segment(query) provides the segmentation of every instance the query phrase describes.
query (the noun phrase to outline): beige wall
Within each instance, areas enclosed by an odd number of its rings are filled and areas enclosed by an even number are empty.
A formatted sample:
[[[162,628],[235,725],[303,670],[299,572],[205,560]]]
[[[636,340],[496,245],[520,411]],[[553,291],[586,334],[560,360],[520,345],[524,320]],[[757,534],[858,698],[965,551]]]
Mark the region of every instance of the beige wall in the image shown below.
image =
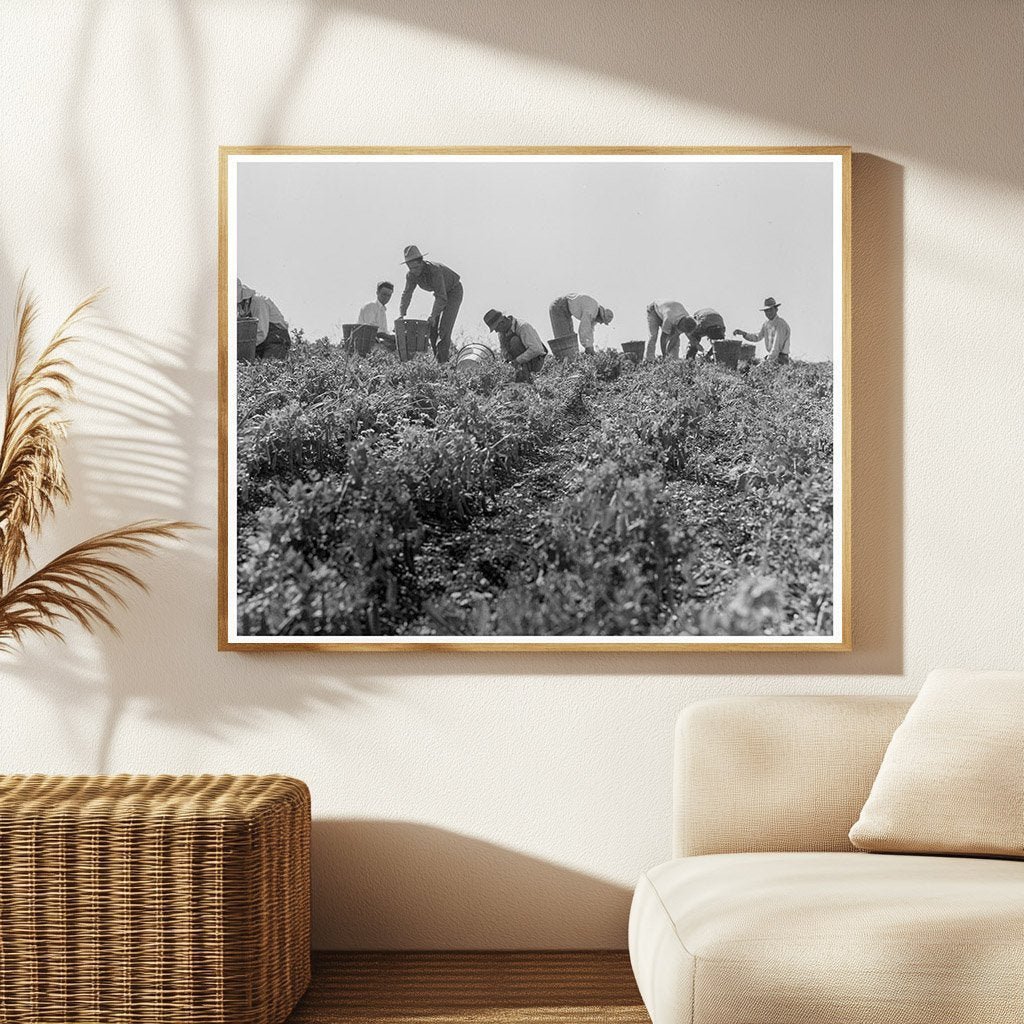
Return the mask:
[[[80,348],[82,405],[67,449],[76,498],[50,539],[65,542],[130,518],[165,514],[215,525],[216,153],[217,144],[730,144],[851,143],[854,147],[855,647],[851,656],[563,655],[272,656],[215,653],[215,534],[212,530],[148,568],[153,590],[120,617],[124,639],[73,637],[67,648],[40,644],[5,662],[0,767],[12,771],[286,771],[308,780],[316,802],[316,941],[321,947],[622,946],[629,888],[642,868],[668,856],[671,731],[677,709],[701,696],[749,692],[913,692],[930,666],[1020,667],[1024,662],[1022,447],[1024,443],[1024,188],[1021,4],[1015,2],[613,3],[409,3],[49,2],[24,0],[1,5],[0,314],[9,317],[19,274],[28,266],[50,323],[80,296],[103,284],[106,327]]]

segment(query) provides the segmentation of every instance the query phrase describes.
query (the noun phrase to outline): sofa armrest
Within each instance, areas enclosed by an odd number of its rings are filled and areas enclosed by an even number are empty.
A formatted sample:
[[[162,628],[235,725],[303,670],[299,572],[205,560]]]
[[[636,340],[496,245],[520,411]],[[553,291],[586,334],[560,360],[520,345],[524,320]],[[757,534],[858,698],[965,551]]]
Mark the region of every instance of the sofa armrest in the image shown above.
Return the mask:
[[[678,718],[676,737],[674,856],[678,857],[732,852],[853,851],[847,836],[867,797],[893,732],[906,714],[912,698],[817,696],[773,696],[718,699],[688,706]]]

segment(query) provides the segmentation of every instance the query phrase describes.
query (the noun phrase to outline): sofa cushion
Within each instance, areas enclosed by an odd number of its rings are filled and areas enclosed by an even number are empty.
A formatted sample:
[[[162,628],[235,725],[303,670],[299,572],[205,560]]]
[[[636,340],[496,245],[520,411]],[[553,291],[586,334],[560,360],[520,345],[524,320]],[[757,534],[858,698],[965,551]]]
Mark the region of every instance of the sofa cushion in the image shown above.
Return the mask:
[[[860,817],[850,831],[851,842],[862,850],[898,853],[943,853],[967,855],[1024,857],[1024,750],[1024,673],[932,671],[906,717],[893,736]]]
[[[1024,1020],[1024,863],[1015,861],[859,854],[855,853],[727,854],[673,860],[644,874],[636,890],[630,918],[630,955],[637,982],[653,1024],[930,1024],[937,1021],[979,1024]]]

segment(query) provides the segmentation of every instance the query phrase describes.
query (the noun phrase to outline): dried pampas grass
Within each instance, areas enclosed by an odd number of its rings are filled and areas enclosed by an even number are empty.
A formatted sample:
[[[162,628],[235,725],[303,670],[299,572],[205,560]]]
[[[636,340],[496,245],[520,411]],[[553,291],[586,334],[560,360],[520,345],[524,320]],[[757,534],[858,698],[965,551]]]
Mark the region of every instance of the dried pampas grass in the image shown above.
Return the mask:
[[[61,445],[66,435],[65,407],[73,396],[72,365],[64,350],[76,339],[73,332],[98,297],[94,294],[75,307],[35,358],[32,334],[39,307],[22,280],[18,294],[13,359],[6,397],[0,461],[0,649],[11,649],[31,634],[63,639],[62,625],[74,620],[90,631],[101,625],[118,632],[109,614],[115,604],[125,604],[119,590],[125,583],[146,589],[139,575],[122,562],[123,556],[152,555],[160,543],[196,526],[182,521],[143,521],[103,533],[74,546],[15,584],[20,567],[30,562],[29,545],[59,504],[68,504],[70,495],[61,457]]]

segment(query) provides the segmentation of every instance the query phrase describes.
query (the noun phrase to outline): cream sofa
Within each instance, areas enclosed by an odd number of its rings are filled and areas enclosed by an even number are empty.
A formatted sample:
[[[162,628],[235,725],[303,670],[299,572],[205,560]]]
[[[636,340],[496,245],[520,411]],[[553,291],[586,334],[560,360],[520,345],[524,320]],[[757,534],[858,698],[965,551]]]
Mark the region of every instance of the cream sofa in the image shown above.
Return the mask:
[[[629,935],[630,956],[640,992],[654,1024],[1017,1024],[1024,1021],[1024,861],[979,858],[876,854],[855,851],[847,836],[869,793],[890,738],[911,704],[905,699],[842,697],[746,697],[705,702],[687,708],[678,720],[676,743],[674,857],[641,877],[632,904]],[[1007,764],[1006,772],[1020,773],[1021,764]]]

